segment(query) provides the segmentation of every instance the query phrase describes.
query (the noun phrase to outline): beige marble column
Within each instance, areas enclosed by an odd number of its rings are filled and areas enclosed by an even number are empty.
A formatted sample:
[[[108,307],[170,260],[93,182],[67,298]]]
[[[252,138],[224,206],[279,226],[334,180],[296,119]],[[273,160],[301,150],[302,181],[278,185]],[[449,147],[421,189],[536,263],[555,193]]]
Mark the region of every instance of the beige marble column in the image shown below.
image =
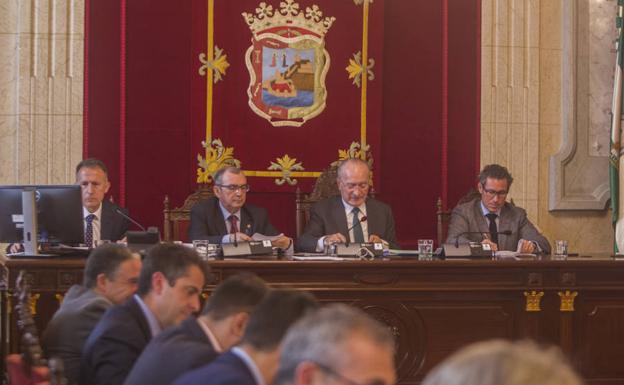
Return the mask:
[[[84,38],[84,0],[0,0],[0,150],[0,184],[52,184],[73,183],[73,168],[82,156],[83,74]]]
[[[613,239],[608,210],[585,210],[549,211],[550,182],[549,159],[561,150],[563,138],[563,121],[562,110],[564,81],[562,62],[565,46],[562,38],[565,16],[565,2],[608,3],[613,0],[482,0],[482,45],[481,164],[498,163],[508,166],[515,179],[510,196],[516,204],[526,209],[530,218],[550,240],[565,239],[569,241],[571,251],[585,253],[609,253],[612,249]]]

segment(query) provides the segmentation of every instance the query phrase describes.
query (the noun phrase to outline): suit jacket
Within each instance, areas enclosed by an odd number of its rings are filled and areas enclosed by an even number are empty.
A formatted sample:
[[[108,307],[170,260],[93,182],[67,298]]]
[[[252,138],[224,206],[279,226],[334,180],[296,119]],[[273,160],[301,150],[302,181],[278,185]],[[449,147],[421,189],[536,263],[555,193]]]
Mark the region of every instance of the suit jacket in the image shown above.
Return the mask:
[[[114,306],[108,299],[92,290],[80,285],[74,285],[67,292],[60,307],[48,324],[43,334],[42,341],[47,357],[60,357],[64,363],[64,373],[69,385],[79,384],[81,354],[85,343],[90,334],[107,309]]]
[[[112,307],[106,312],[85,343],[81,365],[81,385],[121,385],[132,368],[134,363],[151,338],[151,332],[147,321],[137,301],[132,297],[123,304]]]
[[[347,218],[341,196],[335,196],[319,201],[313,205],[310,212],[310,219],[302,235],[297,239],[296,246],[297,250],[305,252],[315,252],[318,239],[323,236],[336,233],[340,233],[344,235],[348,238],[348,231]],[[369,197],[366,202],[366,214],[369,234],[376,234],[389,243],[391,248],[399,248],[396,240],[395,229],[395,224],[391,208],[386,204]]]
[[[168,329],[164,331],[150,341],[135,364],[123,385],[169,385],[179,376],[191,370],[212,362],[218,355],[205,332],[198,323],[199,321],[194,317],[190,317],[179,325]]]
[[[110,240],[114,242],[122,239],[128,230],[130,223],[127,219],[115,212],[115,210],[120,207],[106,200],[102,201],[101,226],[101,240]],[[121,208],[122,211],[127,214],[125,209]]]
[[[221,244],[223,236],[228,233],[225,221],[220,207],[218,198],[213,197],[199,202],[192,207],[191,212],[191,218],[189,232],[189,239],[194,240],[209,240],[210,243],[217,244]],[[273,227],[269,220],[267,210],[250,204],[245,204],[241,209],[241,216],[239,226],[240,231],[250,236],[256,233],[272,236],[281,233]]]
[[[525,209],[514,206],[509,203],[505,203],[501,210],[499,218],[498,230],[501,231],[511,230],[511,235],[498,234],[498,250],[505,250],[516,251],[518,242],[521,238],[538,243],[544,253],[550,253],[551,248],[547,239],[539,233],[535,226],[528,220]],[[484,239],[481,234],[461,234],[465,232],[474,232],[489,233],[489,227],[488,220],[484,216],[481,208],[480,199],[475,200],[458,205],[453,209],[449,225],[446,243],[455,243],[458,238],[460,243],[475,242],[480,242]]]
[[[172,384],[175,385],[202,385],[206,384],[215,385],[258,385],[250,370],[245,363],[235,354],[230,351],[224,353],[211,363],[194,370],[182,376]]]

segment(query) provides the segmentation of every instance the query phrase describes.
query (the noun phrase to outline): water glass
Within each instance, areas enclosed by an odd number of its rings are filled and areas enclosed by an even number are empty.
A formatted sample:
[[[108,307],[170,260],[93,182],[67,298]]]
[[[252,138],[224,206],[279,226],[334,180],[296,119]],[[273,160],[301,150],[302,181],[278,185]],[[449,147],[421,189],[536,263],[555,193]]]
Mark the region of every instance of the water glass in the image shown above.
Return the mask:
[[[433,240],[431,239],[419,239],[418,242],[418,246],[419,260],[432,260],[433,254]]]
[[[568,256],[568,241],[566,240],[556,240],[555,243],[555,248],[554,253],[552,257],[552,259],[561,260],[566,260]]]
[[[324,255],[329,256],[336,256],[337,254],[337,245],[334,241],[329,241],[327,237],[323,239],[324,249]]]
[[[207,240],[194,240],[192,243],[195,250],[198,254],[201,259],[203,260],[207,260],[209,255],[208,251],[209,241]]]

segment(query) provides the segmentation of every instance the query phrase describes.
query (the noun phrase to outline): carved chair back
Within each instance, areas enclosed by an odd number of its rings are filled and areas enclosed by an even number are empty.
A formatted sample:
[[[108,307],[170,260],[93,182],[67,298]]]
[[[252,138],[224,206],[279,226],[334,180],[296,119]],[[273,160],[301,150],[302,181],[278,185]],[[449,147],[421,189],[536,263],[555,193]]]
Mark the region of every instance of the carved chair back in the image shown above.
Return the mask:
[[[190,223],[190,210],[199,201],[207,199],[213,196],[212,185],[200,185],[197,190],[188,196],[185,200],[182,206],[175,208],[170,207],[171,203],[168,195],[165,196],[163,214],[164,218],[163,229],[165,241],[188,241],[188,230]]]

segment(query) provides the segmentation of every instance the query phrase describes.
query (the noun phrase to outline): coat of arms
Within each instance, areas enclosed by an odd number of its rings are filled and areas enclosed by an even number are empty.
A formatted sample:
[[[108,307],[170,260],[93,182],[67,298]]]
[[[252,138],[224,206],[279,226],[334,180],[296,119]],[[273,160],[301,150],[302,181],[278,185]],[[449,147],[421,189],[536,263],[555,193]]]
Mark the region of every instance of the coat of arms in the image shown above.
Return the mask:
[[[261,2],[254,15],[246,13],[242,14],[253,35],[252,44],[246,52],[245,59],[250,75],[250,85],[248,89],[249,104],[253,111],[270,122],[274,126],[299,126],[322,112],[325,107],[327,95],[325,84],[325,77],[329,68],[330,58],[324,47],[324,37],[334,21],[334,17],[323,17],[320,9],[315,5],[306,8],[304,12],[294,0],[280,1],[280,9],[276,12],[271,5]]]

